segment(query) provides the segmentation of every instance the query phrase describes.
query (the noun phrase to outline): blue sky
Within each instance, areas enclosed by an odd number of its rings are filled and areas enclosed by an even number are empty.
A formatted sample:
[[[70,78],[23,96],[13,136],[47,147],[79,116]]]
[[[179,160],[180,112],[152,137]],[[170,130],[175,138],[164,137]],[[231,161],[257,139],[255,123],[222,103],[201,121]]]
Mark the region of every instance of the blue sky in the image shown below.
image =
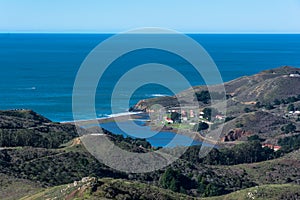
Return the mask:
[[[232,32],[242,33],[247,32],[296,33],[300,33],[300,0],[78,0],[77,0],[0,0],[0,32],[113,32],[118,32],[140,27],[159,27],[172,29],[183,32],[213,32],[217,33]]]

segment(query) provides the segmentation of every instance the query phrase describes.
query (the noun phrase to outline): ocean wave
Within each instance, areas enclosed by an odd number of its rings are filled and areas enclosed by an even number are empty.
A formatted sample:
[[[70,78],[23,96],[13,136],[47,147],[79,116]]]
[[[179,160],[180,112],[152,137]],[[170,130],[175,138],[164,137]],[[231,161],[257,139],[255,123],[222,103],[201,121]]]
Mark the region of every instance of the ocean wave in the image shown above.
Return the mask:
[[[26,88],[16,88],[16,90],[36,90],[38,88],[34,87],[30,87]]]

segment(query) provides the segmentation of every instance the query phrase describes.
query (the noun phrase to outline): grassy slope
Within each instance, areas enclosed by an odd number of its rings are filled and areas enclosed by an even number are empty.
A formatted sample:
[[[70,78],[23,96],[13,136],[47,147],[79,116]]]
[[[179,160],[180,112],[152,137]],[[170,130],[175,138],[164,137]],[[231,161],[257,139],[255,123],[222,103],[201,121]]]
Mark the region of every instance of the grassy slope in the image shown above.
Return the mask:
[[[261,184],[265,184],[274,183],[274,182],[283,184],[284,183],[292,182],[292,181],[296,182],[300,177],[300,160],[298,159],[294,159],[297,158],[292,156],[299,156],[299,152],[295,152],[290,154],[289,154],[284,157],[277,159],[257,163],[249,164],[245,164],[234,166],[232,166],[234,170],[235,168],[244,169],[247,173],[250,179],[254,180],[256,183]]]
[[[33,195],[29,195],[21,199],[24,200],[31,200],[54,199],[52,198],[61,199],[69,199],[67,200],[76,199],[127,199],[162,199],[160,200],[168,199],[172,200],[189,199],[194,199],[194,198],[167,190],[141,183],[119,179],[104,178],[97,181],[93,180],[83,183],[78,183],[78,185],[71,184],[53,187],[37,193]],[[94,192],[91,188],[95,188]]]
[[[84,199],[151,199],[172,199],[176,200],[183,199],[196,199],[192,197],[152,186],[136,182],[118,179],[111,179],[108,178],[104,179],[99,179],[97,189],[92,191],[93,184],[89,182],[83,184],[79,183],[76,187],[72,184],[53,187],[37,193],[33,195],[28,195],[20,200],[31,200],[54,199],[52,198],[61,199],[66,199],[71,200],[75,199],[79,200]],[[211,200],[222,200],[226,199],[231,200],[245,200],[249,199],[266,200],[272,200],[276,199],[280,200],[287,199],[298,199],[300,196],[300,185],[290,184],[283,184],[277,185],[271,184],[269,185],[263,185],[238,191],[225,195],[216,197],[204,198],[199,198],[197,199]]]
[[[265,185],[246,189],[231,193],[230,194],[216,197],[204,198],[207,200],[245,200],[249,199],[262,200],[284,200],[299,199],[300,197],[300,185],[286,184],[283,184],[279,185]]]
[[[42,188],[42,186],[36,183],[32,182],[28,180],[20,179],[13,177],[0,173],[0,199],[3,200],[9,200],[18,199],[24,196],[25,195],[33,194],[41,190]]]

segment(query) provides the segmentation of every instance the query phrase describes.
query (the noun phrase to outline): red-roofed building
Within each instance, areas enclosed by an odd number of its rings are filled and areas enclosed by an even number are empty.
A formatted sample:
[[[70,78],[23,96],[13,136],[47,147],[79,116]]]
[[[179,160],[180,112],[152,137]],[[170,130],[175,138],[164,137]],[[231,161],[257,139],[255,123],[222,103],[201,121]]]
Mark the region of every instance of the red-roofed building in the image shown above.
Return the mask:
[[[264,144],[262,145],[263,149],[265,147],[267,147],[274,150],[275,151],[279,151],[277,150],[281,149],[281,146],[269,144]]]
[[[168,123],[173,123],[173,120],[171,118],[165,117],[165,121]]]

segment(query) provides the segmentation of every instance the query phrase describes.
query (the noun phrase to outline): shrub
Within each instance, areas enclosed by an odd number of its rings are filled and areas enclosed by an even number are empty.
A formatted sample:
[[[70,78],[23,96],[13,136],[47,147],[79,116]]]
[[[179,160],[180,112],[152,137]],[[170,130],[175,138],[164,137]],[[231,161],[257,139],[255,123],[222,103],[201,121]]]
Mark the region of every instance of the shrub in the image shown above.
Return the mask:
[[[197,131],[207,130],[209,127],[209,125],[208,124],[204,122],[201,122],[197,125],[195,125],[194,130]]]
[[[288,134],[289,133],[295,132],[296,128],[296,126],[294,124],[290,123],[287,125],[282,127],[281,130],[285,132],[284,133]]]

